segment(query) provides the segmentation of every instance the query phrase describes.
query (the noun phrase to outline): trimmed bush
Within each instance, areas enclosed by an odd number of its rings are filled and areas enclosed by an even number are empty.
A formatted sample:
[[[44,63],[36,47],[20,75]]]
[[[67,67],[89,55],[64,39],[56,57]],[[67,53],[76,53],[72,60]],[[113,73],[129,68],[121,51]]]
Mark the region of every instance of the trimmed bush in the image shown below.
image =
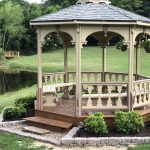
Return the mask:
[[[34,109],[34,102],[36,99],[37,98],[33,95],[29,95],[31,96],[28,96],[16,99],[15,102],[15,106],[21,106],[27,109],[31,108]]]
[[[122,112],[120,111],[116,113],[115,125],[116,131],[120,133],[131,134],[135,134],[139,132],[144,126],[144,123],[142,118],[141,115],[137,112],[131,111],[133,112]]]
[[[24,117],[26,113],[26,109],[23,107],[22,106],[18,107],[12,106],[8,106],[10,107],[5,107],[2,112],[3,115],[3,119],[6,120],[13,120],[18,119]]]
[[[89,133],[103,135],[108,133],[106,122],[104,121],[103,114],[101,113],[97,113],[90,115],[84,122],[83,126],[84,126],[85,131],[87,131]]]

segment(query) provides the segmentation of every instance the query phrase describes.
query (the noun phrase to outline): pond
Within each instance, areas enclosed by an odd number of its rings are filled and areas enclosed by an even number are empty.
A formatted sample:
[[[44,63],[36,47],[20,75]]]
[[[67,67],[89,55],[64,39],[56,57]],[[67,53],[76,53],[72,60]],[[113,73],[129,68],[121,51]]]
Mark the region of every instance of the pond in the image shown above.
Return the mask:
[[[37,83],[37,73],[33,72],[23,71],[1,71],[0,69],[0,94],[2,94],[8,92],[15,91],[19,89],[31,86]]]

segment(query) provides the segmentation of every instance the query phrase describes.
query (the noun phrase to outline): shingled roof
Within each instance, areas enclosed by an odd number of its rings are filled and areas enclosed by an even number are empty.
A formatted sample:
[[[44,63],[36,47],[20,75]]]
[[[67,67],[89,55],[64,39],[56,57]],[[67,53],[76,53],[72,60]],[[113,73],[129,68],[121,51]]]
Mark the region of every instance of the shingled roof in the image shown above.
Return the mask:
[[[67,8],[61,10],[57,12],[42,16],[33,20],[31,20],[31,23],[44,22],[58,22],[77,21],[106,21],[111,22],[109,21],[116,22],[135,22],[139,21],[143,22],[150,23],[150,19],[136,14],[120,8],[110,5],[103,3],[88,3],[86,4],[77,4]]]

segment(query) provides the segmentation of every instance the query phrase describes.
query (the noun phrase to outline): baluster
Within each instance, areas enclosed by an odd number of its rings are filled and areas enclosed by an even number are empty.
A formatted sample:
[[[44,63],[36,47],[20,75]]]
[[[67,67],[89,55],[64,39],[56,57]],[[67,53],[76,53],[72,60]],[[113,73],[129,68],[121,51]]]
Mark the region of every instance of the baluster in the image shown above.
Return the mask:
[[[142,96],[141,92],[142,88],[142,84],[140,82],[139,85],[139,95],[140,93],[139,98],[139,104],[142,103]]]
[[[111,96],[112,86],[108,86],[108,92],[109,96],[107,104],[108,106],[112,106]]]
[[[116,82],[118,82],[119,76],[118,74],[115,74],[115,78]]]
[[[147,100],[146,99],[146,83],[143,83],[144,85],[143,89],[144,87],[144,95],[143,102],[144,104]]]
[[[122,106],[122,102],[121,97],[122,86],[117,86],[118,90],[118,94],[119,96],[117,102],[117,106],[120,107]]]
[[[55,82],[57,85],[58,81],[58,75],[54,75],[55,79]]]
[[[90,82],[95,82],[93,81],[94,79],[94,74],[92,73],[90,77]]]
[[[122,81],[125,82],[126,75],[122,75]]]
[[[76,76],[73,72],[72,75],[73,83],[75,83],[75,82],[76,78],[75,80]]]
[[[82,73],[81,76],[81,81],[84,82],[84,73]]]
[[[46,85],[48,81],[48,80],[47,76],[45,76],[44,78]]]
[[[90,82],[90,78],[91,74],[89,73],[87,73],[87,81]]]
[[[92,93],[93,87],[92,86],[88,86],[88,90],[89,96],[87,103],[87,107],[92,107],[92,106],[91,93]]]
[[[50,76],[50,84],[53,84],[53,76]]]
[[[102,105],[101,95],[102,91],[102,86],[98,86],[98,92],[99,96],[97,104],[98,107],[101,107]]]
[[[95,82],[98,82],[98,73],[96,73],[95,72],[94,77]]]
[[[112,80],[112,74],[109,74],[109,82],[113,81]]]
[[[138,105],[137,95],[138,89],[137,84],[135,84],[134,91],[135,95],[134,96],[134,104],[135,106]]]

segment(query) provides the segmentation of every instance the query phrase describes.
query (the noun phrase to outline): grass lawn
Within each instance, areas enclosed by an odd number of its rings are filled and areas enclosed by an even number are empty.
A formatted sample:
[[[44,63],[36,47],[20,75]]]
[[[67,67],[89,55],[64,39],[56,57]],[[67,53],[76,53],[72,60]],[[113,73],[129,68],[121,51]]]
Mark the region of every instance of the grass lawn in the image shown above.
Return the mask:
[[[141,145],[134,147],[133,148],[129,147],[128,150],[150,150],[150,144],[145,144]]]
[[[100,47],[84,47],[82,50],[82,70],[85,71],[101,71],[102,54],[101,49]],[[108,47],[107,50],[107,71],[120,72],[127,72],[128,70],[128,52],[122,52],[118,50],[117,50],[113,47]],[[50,52],[44,53],[43,54],[43,71],[46,72],[56,72],[63,71],[63,57],[64,53],[62,49],[58,50],[51,50]],[[37,55],[32,55],[34,56],[21,56],[23,57],[13,59],[5,62],[5,65],[10,67],[11,68],[16,68],[25,70],[29,70],[36,71],[37,69]],[[150,75],[150,54],[146,53],[142,48],[141,53],[141,73],[146,75]],[[69,66],[69,70],[74,72],[75,68],[75,61],[76,63],[75,54],[75,49],[73,48],[69,48],[68,50]]]
[[[41,147],[34,146],[34,140],[33,140],[29,138],[23,138],[23,137],[12,134],[1,132],[0,133],[0,150],[28,150],[26,149],[33,150],[52,150],[52,148],[47,149],[45,146],[39,146]]]
[[[32,94],[35,94],[36,88],[36,86],[31,86],[33,87],[28,87],[24,89],[19,90],[14,92],[9,92],[5,94],[1,95],[0,96],[0,113],[4,107],[11,105],[13,105],[16,98],[24,97]]]

